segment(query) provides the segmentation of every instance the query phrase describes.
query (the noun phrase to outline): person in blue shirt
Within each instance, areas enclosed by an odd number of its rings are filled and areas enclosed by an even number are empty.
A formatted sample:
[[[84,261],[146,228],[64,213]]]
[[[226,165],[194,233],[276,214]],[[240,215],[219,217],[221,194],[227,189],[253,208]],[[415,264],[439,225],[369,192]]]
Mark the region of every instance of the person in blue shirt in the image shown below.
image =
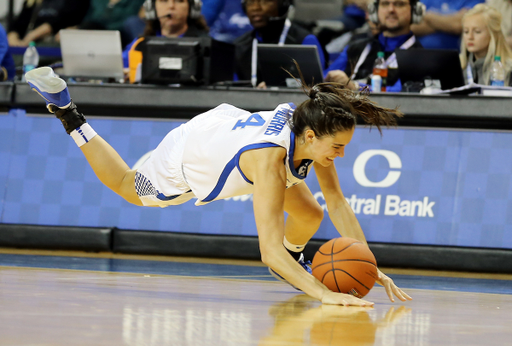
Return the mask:
[[[288,10],[291,4],[290,0],[242,0],[242,6],[251,23],[253,30],[241,36],[234,42],[236,54],[236,74],[239,80],[251,80],[252,74],[252,66],[257,63],[253,57],[253,50],[255,39],[258,43],[273,44],[289,44],[316,45],[318,49],[321,65],[325,67],[325,57],[321,46],[317,38],[308,31],[300,26],[292,22],[287,18]]]
[[[435,49],[455,49],[459,50],[460,46],[460,39],[462,32],[462,18],[466,11],[479,3],[483,3],[485,0],[423,0],[427,11],[423,17],[422,22],[417,25],[413,25],[411,29],[418,38],[424,48]]]
[[[229,43],[233,43],[237,38],[252,30],[251,22],[243,11],[241,1],[239,0],[216,0],[222,4],[222,7],[214,13],[204,10],[203,14],[207,20],[210,30],[210,36],[217,40]],[[206,6],[206,1],[213,1],[211,0],[204,0]]]
[[[398,76],[398,66],[394,52],[398,49],[414,49],[421,48],[421,44],[416,39],[411,30],[411,24],[420,22],[424,7],[420,2],[413,0],[375,0],[369,7],[369,19],[379,27],[380,33],[373,37],[357,41],[347,46],[337,59],[327,69],[324,76],[326,81],[342,83],[354,90],[358,89],[361,84],[369,84],[369,80],[373,71],[373,65],[378,52],[384,52],[388,68],[387,85],[387,91],[399,92],[403,89]]]
[[[0,81],[10,80],[14,79],[15,75],[15,64],[13,59],[9,51],[9,46],[6,32],[3,26],[0,23]]]

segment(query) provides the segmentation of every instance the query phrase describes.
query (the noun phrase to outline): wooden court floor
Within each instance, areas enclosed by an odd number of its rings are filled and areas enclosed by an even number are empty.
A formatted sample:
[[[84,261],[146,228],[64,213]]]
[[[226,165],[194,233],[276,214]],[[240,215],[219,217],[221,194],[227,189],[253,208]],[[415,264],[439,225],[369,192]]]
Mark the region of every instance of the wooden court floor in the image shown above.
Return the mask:
[[[390,303],[382,287],[375,287],[365,299],[375,302],[375,308],[323,306],[285,284],[275,281],[260,263],[248,261],[232,261],[38,251],[2,250],[0,254],[0,346],[147,345],[221,345],[225,346],[246,345],[450,345],[512,345],[512,275],[500,275],[394,270],[385,271],[415,299],[409,303]]]

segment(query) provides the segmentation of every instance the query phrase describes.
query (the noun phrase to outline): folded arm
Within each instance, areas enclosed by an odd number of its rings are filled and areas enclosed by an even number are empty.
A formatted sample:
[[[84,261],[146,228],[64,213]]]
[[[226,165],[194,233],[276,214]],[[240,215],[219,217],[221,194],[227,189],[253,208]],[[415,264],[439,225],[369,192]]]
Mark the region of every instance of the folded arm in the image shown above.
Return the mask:
[[[450,34],[459,35],[462,33],[462,19],[463,15],[467,12],[467,9],[462,9],[455,13],[447,15],[440,14],[433,12],[427,12],[424,17],[424,21],[428,23],[431,28],[437,31],[445,32]]]

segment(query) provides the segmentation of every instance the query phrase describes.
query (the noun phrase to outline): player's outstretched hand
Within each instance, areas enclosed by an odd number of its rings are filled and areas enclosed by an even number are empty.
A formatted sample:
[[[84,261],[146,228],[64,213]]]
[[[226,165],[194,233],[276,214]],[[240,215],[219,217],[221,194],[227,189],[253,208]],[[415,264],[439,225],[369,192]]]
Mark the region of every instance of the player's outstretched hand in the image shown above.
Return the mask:
[[[378,278],[376,282],[384,287],[389,298],[393,303],[394,301],[394,294],[399,299],[402,301],[412,300],[412,298],[402,290],[395,285],[393,281],[393,280],[383,273],[378,269],[377,268]]]
[[[366,301],[356,297],[348,294],[331,292],[326,292],[323,296],[321,300],[323,304],[335,305],[354,306],[372,307],[375,304],[372,302]]]

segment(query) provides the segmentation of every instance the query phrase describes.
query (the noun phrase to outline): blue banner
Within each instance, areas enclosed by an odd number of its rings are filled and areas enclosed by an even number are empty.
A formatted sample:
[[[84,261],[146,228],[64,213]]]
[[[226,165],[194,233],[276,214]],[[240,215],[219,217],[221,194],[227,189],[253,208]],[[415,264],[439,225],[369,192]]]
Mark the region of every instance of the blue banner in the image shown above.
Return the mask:
[[[345,157],[335,161],[344,194],[356,214],[369,241],[382,242],[502,248],[512,248],[512,132],[496,132],[417,129],[386,129],[381,137],[376,129],[370,130],[361,126],[356,131],[352,141],[345,150]],[[197,207],[192,202],[162,209],[138,207],[129,204],[100,183],[75,143],[65,134],[59,121],[50,116],[26,116],[23,111],[12,110],[9,114],[0,115],[0,192],[3,197],[0,203],[0,222],[7,223],[101,227],[118,227],[124,229],[243,235],[257,235],[252,208],[252,196],[242,196]],[[89,124],[114,147],[130,166],[135,165],[140,158],[155,148],[166,134],[182,123],[175,121],[111,120],[89,117]],[[315,238],[328,239],[339,236],[327,214]],[[316,199],[325,208],[323,196],[312,170],[306,181]]]

